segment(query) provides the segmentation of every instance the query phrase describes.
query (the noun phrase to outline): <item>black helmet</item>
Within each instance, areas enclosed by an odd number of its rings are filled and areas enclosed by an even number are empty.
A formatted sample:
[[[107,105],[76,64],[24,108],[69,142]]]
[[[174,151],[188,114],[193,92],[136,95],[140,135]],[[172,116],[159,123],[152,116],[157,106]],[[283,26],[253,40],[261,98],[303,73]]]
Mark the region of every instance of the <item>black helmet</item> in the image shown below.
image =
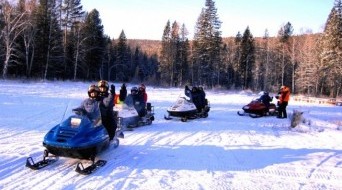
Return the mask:
[[[100,80],[98,83],[98,87],[101,93],[108,92],[109,86],[108,82],[105,80]]]
[[[100,90],[99,89],[96,85],[93,84],[89,86],[88,91],[88,96],[93,99],[97,98],[99,94]]]
[[[268,95],[270,94],[266,91],[264,91],[264,95]]]
[[[136,87],[132,87],[131,90],[131,94],[133,94],[133,95],[138,93],[138,88]]]
[[[126,89],[126,84],[124,82],[121,87],[121,89]]]

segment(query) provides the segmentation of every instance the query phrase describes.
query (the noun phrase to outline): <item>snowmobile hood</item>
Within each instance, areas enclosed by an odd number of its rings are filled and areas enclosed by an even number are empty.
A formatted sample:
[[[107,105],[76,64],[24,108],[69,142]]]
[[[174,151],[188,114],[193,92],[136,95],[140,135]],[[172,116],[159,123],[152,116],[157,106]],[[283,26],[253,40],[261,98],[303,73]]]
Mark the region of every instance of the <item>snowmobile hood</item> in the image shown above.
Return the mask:
[[[139,117],[138,113],[134,107],[130,107],[125,104],[116,104],[113,109],[113,110],[115,110],[113,111],[118,113],[118,117],[124,118]]]
[[[194,103],[189,100],[188,101],[185,97],[181,97],[177,99],[176,103],[168,108],[167,111],[172,112],[187,112],[197,110],[195,105],[194,104]]]
[[[43,143],[44,146],[49,146],[74,149],[95,146],[100,143],[103,143],[110,140],[107,132],[103,125],[95,126],[90,121],[86,116],[81,116],[75,115],[71,116],[60,124],[59,124],[54,127],[45,135]]]

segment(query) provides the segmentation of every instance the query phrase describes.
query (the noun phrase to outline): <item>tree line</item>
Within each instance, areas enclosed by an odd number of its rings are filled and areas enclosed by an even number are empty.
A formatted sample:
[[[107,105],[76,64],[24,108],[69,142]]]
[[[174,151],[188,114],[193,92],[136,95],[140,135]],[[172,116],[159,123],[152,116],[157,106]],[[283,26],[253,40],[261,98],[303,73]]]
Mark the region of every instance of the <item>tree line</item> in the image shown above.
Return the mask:
[[[202,85],[208,88],[243,89],[275,91],[282,85],[288,85],[294,93],[335,97],[340,96],[342,84],[342,5],[341,0],[336,0],[327,19],[323,33],[314,34],[310,31],[304,31],[299,35],[293,35],[293,25],[289,22],[280,27],[277,37],[269,37],[267,28],[263,37],[254,38],[248,25],[243,33],[238,32],[235,37],[223,38],[220,29],[222,23],[219,19],[217,9],[213,0],[205,0],[205,4],[197,20],[193,40],[189,40],[186,26],[175,21],[167,20],[160,41],[140,40],[128,40],[123,29],[119,37],[115,40],[104,34],[99,12],[95,9],[89,12],[82,11],[81,0],[20,0],[15,4],[5,0],[0,0],[0,28],[1,32],[0,63],[2,70],[2,78],[23,78],[53,80],[95,80],[102,79],[120,82],[145,82],[157,85],[178,87],[187,85]]]
[[[24,78],[51,80],[97,80],[99,79],[123,81],[143,81],[153,77],[153,73],[157,68],[157,55],[148,55],[142,51],[140,47],[136,47],[132,48],[128,46],[126,37],[123,30],[117,40],[112,39],[108,36],[104,34],[102,22],[100,18],[100,13],[95,9],[89,12],[82,11],[81,0],[19,0],[16,5],[12,1],[0,0],[0,19],[1,41],[0,56],[2,72],[2,78]]]
[[[211,88],[218,87],[232,89],[250,89],[254,91],[261,90],[276,92],[280,86],[285,85],[290,87],[293,93],[335,97],[340,96],[342,89],[342,7],[341,0],[336,0],[327,20],[323,33],[313,34],[310,30],[304,31],[299,35],[293,35],[294,28],[290,22],[285,23],[279,28],[277,37],[270,37],[266,28],[264,37],[254,38],[248,25],[243,33],[238,32],[236,37],[222,38],[220,28],[221,23],[217,15],[217,9],[213,0],[205,0],[205,5],[198,18],[195,28],[194,39],[189,43],[187,37],[183,35],[185,30],[175,20],[171,26],[169,20],[164,28],[159,69],[167,71],[161,77],[164,85],[179,86],[186,84],[201,85]]]

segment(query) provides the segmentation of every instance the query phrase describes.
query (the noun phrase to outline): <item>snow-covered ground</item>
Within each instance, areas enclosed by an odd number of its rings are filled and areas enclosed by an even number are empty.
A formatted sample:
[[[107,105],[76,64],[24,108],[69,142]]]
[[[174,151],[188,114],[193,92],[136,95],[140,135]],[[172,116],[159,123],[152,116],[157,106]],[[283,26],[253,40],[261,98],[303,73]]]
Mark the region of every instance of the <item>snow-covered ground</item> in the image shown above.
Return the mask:
[[[57,162],[36,172],[25,167],[26,158],[30,156],[39,161],[42,157],[43,151],[42,140],[47,131],[71,114],[71,109],[79,105],[82,100],[87,97],[87,88],[90,83],[72,82],[28,82],[0,80],[0,189],[38,189],[86,189],[165,190],[169,189],[186,190],[204,189],[208,190],[245,189],[342,189],[342,106],[304,104],[298,102],[290,101],[288,108],[289,116],[295,108],[303,111],[307,123],[301,124],[298,128],[290,129],[290,120],[267,117],[253,119],[247,116],[238,116],[237,111],[254,98],[256,94],[238,93],[223,91],[206,91],[211,107],[208,118],[183,122],[176,120],[163,120],[166,109],[174,103],[183,90],[176,88],[169,89],[147,86],[149,101],[154,107],[156,120],[150,125],[125,132],[125,138],[120,140],[120,146],[116,149],[108,149],[97,158],[107,160],[107,164],[88,177],[74,172],[76,164],[81,160],[61,157]],[[116,84],[117,92],[121,84]]]

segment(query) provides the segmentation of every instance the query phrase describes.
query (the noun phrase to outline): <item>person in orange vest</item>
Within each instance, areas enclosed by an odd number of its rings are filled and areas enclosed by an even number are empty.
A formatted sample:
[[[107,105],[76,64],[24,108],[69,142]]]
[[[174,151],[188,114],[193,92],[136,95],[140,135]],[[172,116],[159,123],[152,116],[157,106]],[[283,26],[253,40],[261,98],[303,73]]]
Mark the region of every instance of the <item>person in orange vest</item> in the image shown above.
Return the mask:
[[[288,102],[290,98],[290,89],[286,86],[281,86],[279,94],[278,109],[278,114],[277,118],[287,118],[287,113],[286,108],[288,104]]]
[[[127,84],[123,83],[120,90],[120,93],[115,95],[115,104],[122,104],[125,100],[126,96],[127,98],[127,92],[126,85]]]

